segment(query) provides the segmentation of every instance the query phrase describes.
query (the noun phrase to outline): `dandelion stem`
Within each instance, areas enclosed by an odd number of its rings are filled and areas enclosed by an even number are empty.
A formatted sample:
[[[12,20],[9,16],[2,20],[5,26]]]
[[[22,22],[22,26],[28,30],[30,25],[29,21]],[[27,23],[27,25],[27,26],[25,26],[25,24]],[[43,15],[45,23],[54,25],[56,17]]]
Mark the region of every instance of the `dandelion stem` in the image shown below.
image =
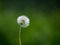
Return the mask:
[[[19,35],[19,45],[21,45],[21,28],[20,26]]]

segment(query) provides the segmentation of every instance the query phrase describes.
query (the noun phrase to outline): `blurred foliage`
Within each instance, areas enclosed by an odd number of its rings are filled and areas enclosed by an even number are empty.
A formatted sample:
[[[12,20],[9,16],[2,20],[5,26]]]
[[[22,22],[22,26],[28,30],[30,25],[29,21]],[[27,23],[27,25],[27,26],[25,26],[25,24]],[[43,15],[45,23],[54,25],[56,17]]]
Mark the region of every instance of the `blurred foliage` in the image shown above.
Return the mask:
[[[19,41],[18,37],[20,36],[18,36],[19,28],[20,28],[16,21],[18,16],[23,15],[25,15],[29,17],[30,19],[30,26],[27,28],[22,28],[22,34],[21,32],[22,36],[22,45],[60,45],[60,5],[58,4],[60,4],[58,0],[0,0],[0,45],[19,45]]]

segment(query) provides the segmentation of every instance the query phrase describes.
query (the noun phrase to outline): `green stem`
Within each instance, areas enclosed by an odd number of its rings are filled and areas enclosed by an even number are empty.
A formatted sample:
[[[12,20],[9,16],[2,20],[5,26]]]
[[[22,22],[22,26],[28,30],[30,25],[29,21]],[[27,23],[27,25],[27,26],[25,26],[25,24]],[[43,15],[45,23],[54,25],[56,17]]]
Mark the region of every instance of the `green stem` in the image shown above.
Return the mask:
[[[19,45],[23,45],[21,43],[21,28],[20,26],[19,35]]]

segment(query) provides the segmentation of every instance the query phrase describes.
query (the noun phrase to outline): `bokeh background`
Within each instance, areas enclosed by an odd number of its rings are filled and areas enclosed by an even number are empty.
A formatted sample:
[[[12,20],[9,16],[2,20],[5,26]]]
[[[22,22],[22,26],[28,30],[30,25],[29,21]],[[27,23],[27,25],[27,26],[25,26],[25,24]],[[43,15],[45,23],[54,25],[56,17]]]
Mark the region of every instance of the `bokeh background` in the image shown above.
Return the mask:
[[[26,28],[22,28],[21,39],[22,37],[22,45],[60,45],[60,1],[58,0],[0,0],[0,45],[19,45],[19,38],[18,34],[20,27],[17,23],[17,21],[16,21],[18,16],[23,15],[25,15],[30,18],[30,26]]]

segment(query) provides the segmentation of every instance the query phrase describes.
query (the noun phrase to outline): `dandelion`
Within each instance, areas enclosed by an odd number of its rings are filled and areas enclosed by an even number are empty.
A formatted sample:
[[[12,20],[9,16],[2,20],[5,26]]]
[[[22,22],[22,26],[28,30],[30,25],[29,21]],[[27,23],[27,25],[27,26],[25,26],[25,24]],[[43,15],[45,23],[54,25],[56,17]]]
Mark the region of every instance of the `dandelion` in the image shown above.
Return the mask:
[[[24,16],[20,16],[17,18],[17,22],[21,27],[25,28],[28,27],[30,22],[29,18],[23,15]]]
[[[20,25],[19,36],[19,44],[21,45],[21,28],[25,28],[29,26],[30,21],[28,17],[23,15],[21,17],[20,15],[17,19],[17,23]]]

